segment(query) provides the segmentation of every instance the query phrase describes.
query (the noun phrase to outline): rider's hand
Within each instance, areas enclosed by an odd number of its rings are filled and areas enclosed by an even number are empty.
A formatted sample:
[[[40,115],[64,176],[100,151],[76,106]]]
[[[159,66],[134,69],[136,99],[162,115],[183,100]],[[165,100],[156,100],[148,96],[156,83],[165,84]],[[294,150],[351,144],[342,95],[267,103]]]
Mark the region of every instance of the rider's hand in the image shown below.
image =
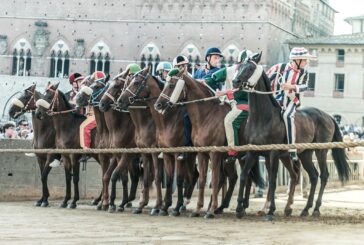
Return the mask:
[[[284,90],[295,90],[296,88],[296,86],[291,84],[285,83],[281,85],[281,88]]]
[[[220,96],[218,97],[223,96],[227,93],[224,91],[217,91],[216,94],[216,96]]]

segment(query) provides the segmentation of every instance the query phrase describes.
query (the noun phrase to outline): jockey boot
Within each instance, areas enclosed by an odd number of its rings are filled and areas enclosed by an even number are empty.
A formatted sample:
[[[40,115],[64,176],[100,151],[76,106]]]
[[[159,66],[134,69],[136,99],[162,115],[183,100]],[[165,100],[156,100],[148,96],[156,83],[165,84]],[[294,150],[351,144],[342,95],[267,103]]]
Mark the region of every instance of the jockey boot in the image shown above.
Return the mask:
[[[298,161],[297,149],[293,149],[289,150],[289,156],[292,161]]]
[[[61,160],[55,159],[48,165],[53,168],[60,166],[61,162],[59,161]]]

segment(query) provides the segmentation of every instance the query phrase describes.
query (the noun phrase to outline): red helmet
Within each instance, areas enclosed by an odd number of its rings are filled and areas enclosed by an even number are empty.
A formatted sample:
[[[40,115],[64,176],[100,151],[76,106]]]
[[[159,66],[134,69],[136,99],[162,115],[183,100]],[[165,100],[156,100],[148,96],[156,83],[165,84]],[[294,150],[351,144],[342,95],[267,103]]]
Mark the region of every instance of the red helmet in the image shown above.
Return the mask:
[[[69,78],[69,81],[71,85],[75,82],[79,81],[80,80],[84,79],[84,77],[79,73],[72,73]]]
[[[106,77],[105,73],[101,71],[96,71],[92,74],[92,79],[93,77],[94,81],[99,81],[105,79]]]

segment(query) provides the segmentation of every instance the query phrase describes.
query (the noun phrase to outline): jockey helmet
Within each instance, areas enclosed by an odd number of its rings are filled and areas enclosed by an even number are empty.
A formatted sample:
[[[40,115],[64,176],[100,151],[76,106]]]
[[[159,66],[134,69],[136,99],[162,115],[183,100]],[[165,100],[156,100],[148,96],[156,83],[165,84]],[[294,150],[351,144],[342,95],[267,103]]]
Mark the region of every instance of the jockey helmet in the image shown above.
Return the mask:
[[[302,47],[293,47],[289,55],[289,59],[292,60],[306,60],[313,59],[316,57],[312,55],[311,55],[306,48]]]
[[[205,56],[205,61],[207,61],[207,58],[212,55],[219,55],[220,57],[224,57],[223,56],[219,48],[215,47],[210,47],[212,48],[207,49]]]
[[[85,78],[79,73],[72,73],[69,77],[69,81],[71,85],[75,82],[80,81],[78,80],[82,80]]]
[[[156,69],[157,73],[159,71],[165,70],[166,71],[170,71],[172,69],[172,65],[168,62],[160,62],[157,67]]]
[[[245,49],[243,50],[239,53],[238,60],[237,62],[240,63],[244,62],[245,60],[253,55],[252,51]]]
[[[99,81],[103,81],[106,77],[105,73],[101,71],[96,71],[92,74],[91,78],[94,79],[95,82]]]
[[[134,63],[129,64],[126,68],[127,71],[129,68],[129,74],[132,74],[133,75],[139,72],[141,69],[139,65]]]
[[[182,55],[179,55],[174,58],[172,63],[173,67],[175,67],[181,65],[188,64],[189,62],[188,58],[186,56]]]

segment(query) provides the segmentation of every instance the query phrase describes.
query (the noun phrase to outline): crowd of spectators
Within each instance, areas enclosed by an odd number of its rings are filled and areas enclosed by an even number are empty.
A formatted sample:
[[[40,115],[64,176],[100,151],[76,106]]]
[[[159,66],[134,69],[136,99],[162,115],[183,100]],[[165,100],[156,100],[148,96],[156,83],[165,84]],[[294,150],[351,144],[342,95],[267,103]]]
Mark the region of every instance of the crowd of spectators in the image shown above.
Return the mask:
[[[25,119],[21,119],[16,125],[16,122],[12,121],[5,122],[0,128],[0,139],[29,139],[29,140],[33,139],[33,130],[30,123]]]
[[[351,124],[348,124],[344,125],[340,125],[340,129],[343,135],[344,141],[350,141],[363,140],[364,138],[364,127],[362,127],[355,125]]]

